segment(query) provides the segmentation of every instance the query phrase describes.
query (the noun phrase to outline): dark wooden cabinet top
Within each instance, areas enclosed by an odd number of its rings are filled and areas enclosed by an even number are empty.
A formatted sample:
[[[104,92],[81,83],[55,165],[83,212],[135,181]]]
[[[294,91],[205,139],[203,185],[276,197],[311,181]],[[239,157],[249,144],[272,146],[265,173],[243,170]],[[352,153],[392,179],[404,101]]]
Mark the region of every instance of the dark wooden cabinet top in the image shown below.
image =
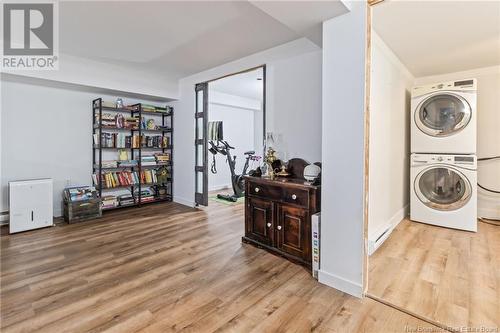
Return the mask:
[[[276,177],[272,179],[267,177],[260,177],[244,176],[248,181],[259,184],[268,185],[277,185],[283,187],[296,188],[309,189],[313,189],[320,190],[321,186],[317,186],[313,185],[309,182],[303,179],[296,178],[280,177]]]

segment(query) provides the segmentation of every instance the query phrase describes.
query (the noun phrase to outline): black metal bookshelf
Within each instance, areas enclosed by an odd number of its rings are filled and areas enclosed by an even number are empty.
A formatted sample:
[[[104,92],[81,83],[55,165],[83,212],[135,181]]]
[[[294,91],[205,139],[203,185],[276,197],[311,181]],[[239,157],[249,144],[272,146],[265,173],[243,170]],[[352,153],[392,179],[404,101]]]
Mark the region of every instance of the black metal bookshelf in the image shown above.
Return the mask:
[[[92,101],[92,119],[93,123],[92,140],[93,172],[96,176],[97,180],[96,186],[100,197],[103,197],[103,191],[123,190],[126,189],[130,190],[134,203],[115,207],[103,208],[103,210],[113,210],[121,208],[137,207],[146,204],[157,202],[168,202],[173,200],[173,140],[174,132],[173,123],[174,111],[172,107],[166,106],[165,112],[143,110],[143,105],[139,103],[122,108],[115,108],[107,106],[103,106],[103,98],[98,98]],[[102,176],[104,172],[126,170],[137,171],[139,182],[138,184],[123,185],[111,187],[103,187]],[[102,133],[112,133],[116,131],[120,132],[129,131],[132,138],[136,133],[139,137],[139,146],[135,148],[132,141],[129,147],[103,147]],[[130,150],[130,160],[136,160],[138,164],[125,166],[107,167],[102,167],[102,160],[103,150]],[[126,128],[110,126],[102,126],[102,118],[103,112],[109,112],[124,113],[130,115],[130,117],[138,117],[139,121],[138,128]],[[166,183],[142,183],[141,171],[148,169],[157,169],[163,167],[168,167],[169,172],[169,176]],[[143,150],[154,151],[159,151],[171,154],[168,163],[158,163],[155,165],[142,165],[142,154]],[[143,133],[159,133],[162,137],[169,136],[168,145],[164,147],[146,146],[142,145],[142,139]],[[142,121],[143,115],[161,117],[161,129],[148,129],[142,128]],[[142,187],[155,187],[156,195],[153,200],[143,198]],[[158,186],[165,186],[167,190],[166,195],[158,196]],[[95,144],[94,137],[97,133],[98,144]],[[137,196],[134,194],[137,189]],[[169,123],[170,127],[166,128]]]

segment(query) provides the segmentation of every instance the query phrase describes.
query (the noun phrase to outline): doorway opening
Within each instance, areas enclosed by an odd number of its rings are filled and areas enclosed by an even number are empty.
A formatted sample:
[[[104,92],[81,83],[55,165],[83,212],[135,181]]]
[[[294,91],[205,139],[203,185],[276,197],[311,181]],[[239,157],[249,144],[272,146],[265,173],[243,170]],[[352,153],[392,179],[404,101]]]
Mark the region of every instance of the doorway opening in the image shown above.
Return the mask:
[[[206,206],[211,202],[233,205],[242,203],[244,192],[244,175],[261,165],[264,149],[266,128],[265,101],[266,69],[264,65],[232,74],[196,85],[195,142],[196,163],[195,168],[195,204]]]

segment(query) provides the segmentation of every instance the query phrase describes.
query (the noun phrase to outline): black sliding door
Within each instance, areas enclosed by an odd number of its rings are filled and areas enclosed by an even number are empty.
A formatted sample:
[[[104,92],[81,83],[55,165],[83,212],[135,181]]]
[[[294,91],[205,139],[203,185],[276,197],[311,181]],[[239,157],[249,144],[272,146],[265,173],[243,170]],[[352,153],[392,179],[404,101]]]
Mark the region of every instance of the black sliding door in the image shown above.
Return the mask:
[[[208,160],[207,137],[206,133],[208,117],[207,113],[208,109],[208,82],[200,83],[195,86],[196,101],[195,122],[195,204],[207,206],[208,204]]]

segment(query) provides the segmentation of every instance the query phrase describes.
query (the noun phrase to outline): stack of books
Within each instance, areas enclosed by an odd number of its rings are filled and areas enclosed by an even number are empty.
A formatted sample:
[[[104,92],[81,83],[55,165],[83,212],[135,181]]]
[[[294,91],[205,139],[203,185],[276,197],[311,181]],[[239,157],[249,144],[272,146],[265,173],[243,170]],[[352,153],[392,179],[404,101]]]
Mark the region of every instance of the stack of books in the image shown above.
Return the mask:
[[[116,127],[116,124],[115,115],[114,115],[110,113],[103,113],[102,116],[102,127]],[[99,124],[99,114],[97,114],[95,115],[96,119],[94,123]]]
[[[139,124],[140,122],[138,117],[125,117],[124,122],[124,128],[129,129],[137,129],[139,128]]]
[[[116,108],[116,103],[114,102],[106,101],[102,101],[102,107],[112,108]]]
[[[170,160],[170,153],[158,153],[154,155],[156,159],[157,164],[159,165],[164,164],[168,164]]]
[[[113,208],[118,206],[118,201],[116,196],[112,195],[102,196],[102,208],[105,209]]]
[[[141,165],[144,166],[152,166],[156,165],[156,159],[154,155],[143,155],[145,156],[141,156]]]
[[[163,107],[146,104],[142,104],[142,110],[146,112],[152,112],[169,113],[170,111],[170,107]]]
[[[102,168],[116,168],[117,166],[117,161],[115,160],[104,160],[101,162]]]
[[[118,166],[121,167],[136,167],[138,165],[137,160],[125,160],[123,161],[118,161]]]
[[[134,200],[133,196],[131,194],[127,193],[128,194],[123,194],[118,196],[118,198],[119,206],[123,206],[132,205],[135,203]]]
[[[155,193],[154,189],[151,188],[141,189],[141,202],[144,203],[151,202],[155,200]],[[137,199],[138,197],[138,193],[136,193],[135,195]]]

